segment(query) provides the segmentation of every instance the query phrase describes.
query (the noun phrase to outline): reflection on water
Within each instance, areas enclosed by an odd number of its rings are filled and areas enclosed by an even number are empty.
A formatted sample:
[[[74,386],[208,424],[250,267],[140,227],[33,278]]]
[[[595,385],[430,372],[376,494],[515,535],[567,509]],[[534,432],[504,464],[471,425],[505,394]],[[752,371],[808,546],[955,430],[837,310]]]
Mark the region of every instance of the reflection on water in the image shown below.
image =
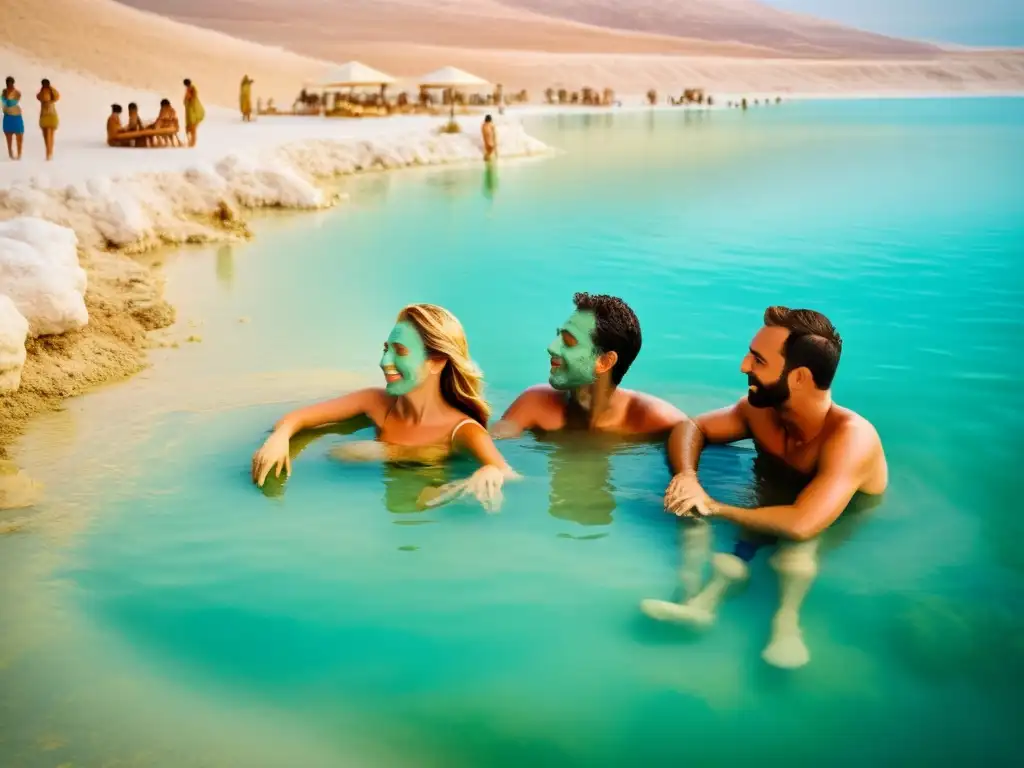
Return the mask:
[[[497,171],[497,162],[486,162],[484,168],[484,183],[483,188],[484,196],[488,199],[492,199],[497,187],[498,180]]]
[[[358,194],[352,201],[359,206],[368,206],[380,205],[386,201],[391,188],[393,174],[386,172],[372,172],[362,176],[355,176],[342,180],[339,186],[343,188],[354,183],[358,183]]]
[[[300,455],[309,447],[321,438],[330,435],[350,435],[371,425],[372,421],[368,417],[360,416],[341,423],[329,424],[318,428],[303,430],[293,436],[289,442],[289,453],[293,466]],[[273,498],[281,497],[284,493],[289,478],[282,468],[279,477],[273,470],[267,476],[260,490],[265,496]],[[272,430],[268,430],[267,438]]]
[[[235,275],[234,252],[231,244],[224,244],[218,248],[216,256],[216,273],[218,281],[226,287],[230,288]]]
[[[571,521],[586,526],[610,525],[613,521],[613,513],[616,507],[615,488],[611,481],[611,452],[618,443],[606,440],[594,440],[591,435],[567,432],[561,434],[555,433],[538,437],[538,446],[548,454],[549,494],[549,514],[554,518]]]
[[[453,200],[464,196],[471,190],[466,183],[467,179],[465,169],[459,168],[440,169],[425,176],[425,184],[445,197]]]
[[[384,463],[383,468],[383,480],[384,486],[383,501],[386,509],[394,515],[424,514],[424,510],[418,503],[421,494],[427,488],[438,487],[457,477],[463,477],[465,473],[459,473],[446,464],[424,465],[396,464]]]
[[[441,464],[433,463],[393,463],[374,460],[367,463],[380,468],[383,485],[382,500],[386,509],[393,514],[400,515],[423,514],[425,510],[417,502],[424,489],[443,485],[455,478],[466,476],[476,468],[468,462],[457,458],[452,461]],[[290,440],[290,452],[293,467],[300,455],[315,444],[318,452],[328,452],[330,436],[351,436],[360,431],[369,430],[361,439],[374,439],[372,421],[363,415],[345,422],[301,431]],[[282,472],[279,478],[271,471],[260,490],[266,497],[281,498],[290,479]],[[395,524],[414,525],[433,521],[425,519],[399,520]],[[363,463],[331,458],[332,462],[340,461],[339,466],[355,467]]]

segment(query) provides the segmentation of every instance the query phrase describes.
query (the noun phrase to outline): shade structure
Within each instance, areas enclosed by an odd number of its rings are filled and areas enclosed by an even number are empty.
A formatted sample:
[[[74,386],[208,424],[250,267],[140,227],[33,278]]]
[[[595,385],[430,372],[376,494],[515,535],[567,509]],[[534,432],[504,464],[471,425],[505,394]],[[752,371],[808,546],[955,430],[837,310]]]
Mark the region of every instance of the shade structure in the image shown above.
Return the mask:
[[[313,82],[307,83],[308,86],[323,89],[364,86],[377,86],[395,83],[396,78],[357,61],[351,61],[328,73],[325,77]]]
[[[446,66],[419,78],[419,85],[423,88],[442,88],[449,89],[485,86],[489,85],[488,81],[465,71],[452,66]],[[455,101],[452,97],[450,119],[454,120]]]
[[[482,86],[489,85],[488,81],[472,74],[451,66],[447,66],[427,74],[417,80],[421,87],[446,88],[452,88]]]

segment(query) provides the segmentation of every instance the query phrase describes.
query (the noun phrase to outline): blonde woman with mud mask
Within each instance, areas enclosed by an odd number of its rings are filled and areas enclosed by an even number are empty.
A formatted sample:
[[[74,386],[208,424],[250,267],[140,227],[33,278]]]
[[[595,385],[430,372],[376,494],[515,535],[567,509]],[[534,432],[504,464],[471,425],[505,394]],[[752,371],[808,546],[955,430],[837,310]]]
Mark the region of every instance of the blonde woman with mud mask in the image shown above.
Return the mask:
[[[290,441],[298,432],[363,416],[373,421],[377,431],[377,441],[345,443],[334,455],[345,460],[370,460],[435,462],[459,451],[473,455],[482,465],[470,478],[443,486],[428,503],[430,507],[463,495],[473,495],[490,511],[501,506],[503,481],[518,477],[500,454],[486,429],[491,410],[482,395],[482,379],[470,359],[465,334],[459,321],[449,311],[432,304],[413,304],[402,309],[384,345],[380,365],[386,381],[384,388],[368,388],[291,412],[278,421],[272,434],[252,458],[252,480],[261,487],[272,470],[278,478],[283,470],[288,477],[291,472]]]

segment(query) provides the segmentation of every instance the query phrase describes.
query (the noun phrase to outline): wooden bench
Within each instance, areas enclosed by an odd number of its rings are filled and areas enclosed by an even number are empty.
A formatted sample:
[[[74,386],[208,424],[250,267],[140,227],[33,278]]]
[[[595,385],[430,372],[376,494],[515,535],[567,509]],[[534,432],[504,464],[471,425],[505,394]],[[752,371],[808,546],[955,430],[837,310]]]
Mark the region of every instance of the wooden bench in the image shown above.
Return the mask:
[[[303,110],[279,110],[276,108],[263,108],[256,111],[257,116],[303,116],[308,117],[321,115],[323,111],[319,108],[311,108]]]
[[[168,143],[147,141],[142,147],[149,148],[155,146],[183,146],[177,130],[173,128],[151,128],[141,130],[120,132],[114,137],[108,140],[108,145],[117,148],[133,148],[141,146],[133,142],[138,139],[170,139]]]

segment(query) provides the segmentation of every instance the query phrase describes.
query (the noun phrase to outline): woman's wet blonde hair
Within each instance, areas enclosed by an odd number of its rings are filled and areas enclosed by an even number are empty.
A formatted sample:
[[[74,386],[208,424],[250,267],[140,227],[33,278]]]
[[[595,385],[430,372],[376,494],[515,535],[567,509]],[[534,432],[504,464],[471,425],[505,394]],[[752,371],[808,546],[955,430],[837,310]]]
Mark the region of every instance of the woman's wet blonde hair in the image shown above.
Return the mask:
[[[408,321],[418,330],[430,357],[443,357],[448,361],[441,374],[440,388],[443,397],[450,405],[476,420],[483,426],[487,425],[491,410],[483,395],[482,373],[471,360],[464,330],[458,319],[446,309],[432,304],[413,304],[405,307],[399,312],[396,322]]]

